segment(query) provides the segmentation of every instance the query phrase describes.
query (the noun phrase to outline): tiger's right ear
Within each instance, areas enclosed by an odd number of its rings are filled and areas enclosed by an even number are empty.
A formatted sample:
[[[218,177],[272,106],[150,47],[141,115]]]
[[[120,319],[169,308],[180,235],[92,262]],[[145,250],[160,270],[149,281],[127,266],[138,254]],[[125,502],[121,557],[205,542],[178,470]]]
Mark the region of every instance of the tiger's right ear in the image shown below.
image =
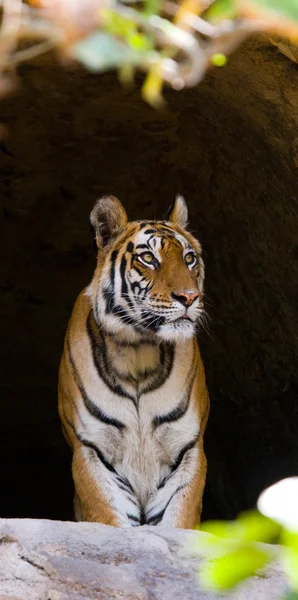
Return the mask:
[[[97,200],[90,214],[90,220],[91,224],[94,229],[96,237],[96,243],[99,249],[105,246],[114,239],[123,232],[127,224],[128,220],[126,212],[121,202],[115,196],[106,196]]]
[[[168,211],[165,219],[174,224],[179,226],[184,229],[187,227],[188,217],[188,211],[186,203],[184,197],[178,194],[170,207]]]

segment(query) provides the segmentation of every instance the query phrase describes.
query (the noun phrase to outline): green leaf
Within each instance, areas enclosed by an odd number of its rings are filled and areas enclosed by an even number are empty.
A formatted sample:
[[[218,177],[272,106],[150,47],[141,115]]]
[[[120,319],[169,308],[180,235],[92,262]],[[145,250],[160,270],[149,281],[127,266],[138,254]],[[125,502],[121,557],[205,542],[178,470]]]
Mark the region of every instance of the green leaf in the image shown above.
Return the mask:
[[[283,599],[284,600],[298,600],[298,592],[294,591],[289,591]]]
[[[134,83],[134,67],[131,65],[125,63],[119,67],[118,72],[118,78],[122,85],[128,88],[128,87],[132,87]]]
[[[283,567],[291,587],[294,591],[298,593],[298,552],[289,547],[285,547],[282,549],[281,558]]]
[[[281,16],[289,19],[293,21],[298,21],[298,0],[253,0],[253,4],[277,13],[277,14]]]
[[[285,529],[282,531],[281,542],[282,545],[290,547],[298,553],[298,532],[293,532],[289,530]]]
[[[239,515],[239,516],[235,521],[231,522],[214,521],[203,523],[201,526],[201,530],[224,539],[230,539],[247,542],[251,541],[270,542],[275,541],[281,530],[280,526],[270,519],[262,515],[257,511],[248,511]]]
[[[238,548],[239,544],[238,542],[230,538],[223,537],[219,537],[216,535],[204,535],[200,528],[200,533],[192,539],[191,547],[191,551],[201,556],[205,559],[212,559],[234,551],[234,550]]]
[[[144,11],[145,15],[149,16],[159,14],[160,12],[161,4],[161,0],[146,0],[145,2]]]
[[[137,64],[141,57],[139,53],[115,38],[111,34],[104,32],[96,32],[72,46],[72,55],[90,70],[96,72],[104,71],[118,66],[124,64]]]
[[[108,32],[116,36],[122,37],[125,39],[137,31],[136,23],[132,20],[117,13],[113,11],[108,9],[104,9],[101,13],[105,23],[105,26]]]
[[[153,48],[152,42],[150,38],[149,37],[145,35],[140,33],[134,32],[129,36],[127,37],[127,41],[131,48],[141,52],[148,52],[152,50]]]
[[[262,550],[254,546],[246,544],[235,551],[231,553],[209,562],[202,569],[199,577],[201,583],[205,589],[212,590],[229,589],[245,579],[254,575],[262,568],[269,563],[272,557],[271,553],[262,549]]]
[[[163,81],[162,77],[160,73],[160,69],[158,65],[154,65],[148,73],[142,88],[142,96],[146,102],[154,108],[160,108],[164,105],[164,101],[162,95]]]
[[[211,57],[211,61],[214,66],[221,67],[225,66],[227,62],[227,59],[225,55],[221,53],[216,53]]]
[[[216,0],[212,4],[210,8],[206,12],[204,16],[208,20],[214,20],[231,19],[235,17],[237,12],[236,5],[234,0]]]
[[[199,530],[221,538],[233,538],[233,531],[234,527],[232,522],[218,521],[208,521],[202,523]]]
[[[280,525],[271,519],[263,515],[257,511],[246,511],[239,515],[238,522],[242,528],[244,541],[255,541],[267,543],[275,542],[280,535],[281,531]]]

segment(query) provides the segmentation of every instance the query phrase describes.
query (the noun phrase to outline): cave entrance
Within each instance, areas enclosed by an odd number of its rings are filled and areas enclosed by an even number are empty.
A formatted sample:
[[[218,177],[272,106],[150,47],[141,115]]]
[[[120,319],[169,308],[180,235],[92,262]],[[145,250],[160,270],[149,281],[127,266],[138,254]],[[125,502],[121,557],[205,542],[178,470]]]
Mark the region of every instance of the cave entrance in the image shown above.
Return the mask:
[[[72,486],[70,470],[70,454],[61,433],[57,409],[57,373],[66,325],[76,295],[90,279],[96,261],[87,217],[95,199],[104,192],[119,196],[131,218],[160,218],[177,193],[185,195],[190,211],[190,228],[196,232],[204,248],[206,267],[206,308],[212,319],[208,334],[202,330],[200,340],[212,404],[205,445],[209,464],[203,518],[230,518],[243,509],[253,506],[260,491],[275,480],[298,472],[297,399],[298,312],[297,301],[298,244],[297,133],[298,116],[297,93],[297,66],[264,39],[256,38],[241,48],[230,60],[228,67],[211,71],[199,87],[179,93],[167,92],[168,110],[156,113],[142,102],[138,90],[123,91],[113,74],[97,77],[80,70],[66,71],[50,57],[21,67],[21,85],[16,94],[1,102],[1,119],[10,133],[1,143],[0,180],[2,209],[1,218],[1,361],[2,433],[0,516],[72,519]]]

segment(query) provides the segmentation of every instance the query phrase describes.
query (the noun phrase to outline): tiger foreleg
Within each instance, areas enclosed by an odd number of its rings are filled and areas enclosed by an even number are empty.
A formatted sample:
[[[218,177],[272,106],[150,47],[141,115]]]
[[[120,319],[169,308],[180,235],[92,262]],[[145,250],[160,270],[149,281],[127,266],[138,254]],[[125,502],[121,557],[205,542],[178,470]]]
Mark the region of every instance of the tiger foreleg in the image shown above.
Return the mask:
[[[139,525],[141,518],[141,512],[139,504],[129,483],[118,475],[115,470],[109,471],[109,463],[104,464],[100,461],[96,452],[92,447],[77,443],[74,449],[72,465],[72,470],[75,487],[75,499],[74,503],[75,515],[76,520],[94,522],[98,522],[118,527],[129,527]]]
[[[191,476],[188,461],[184,466],[183,462],[178,469],[165,480],[151,497],[146,507],[146,523],[150,525],[168,527],[176,527],[189,529],[200,523],[200,519],[202,507],[202,499],[205,484],[207,465],[205,456],[202,445],[198,451],[192,478]]]

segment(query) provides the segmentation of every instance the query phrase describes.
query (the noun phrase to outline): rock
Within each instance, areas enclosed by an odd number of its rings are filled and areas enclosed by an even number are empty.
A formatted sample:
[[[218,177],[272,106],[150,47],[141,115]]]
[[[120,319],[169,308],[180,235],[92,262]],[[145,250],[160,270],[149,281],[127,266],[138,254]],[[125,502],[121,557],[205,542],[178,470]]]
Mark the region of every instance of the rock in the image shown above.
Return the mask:
[[[190,550],[191,542],[195,535],[203,536],[207,534],[178,530],[164,530],[146,527],[123,530],[92,523],[78,523],[38,520],[2,519],[0,523],[0,600],[121,600],[219,600],[224,597],[206,593],[199,589],[196,574],[200,560]],[[256,577],[248,584],[243,584],[230,596],[236,600],[274,600],[280,598],[285,585],[279,566],[271,567],[268,577]]]

